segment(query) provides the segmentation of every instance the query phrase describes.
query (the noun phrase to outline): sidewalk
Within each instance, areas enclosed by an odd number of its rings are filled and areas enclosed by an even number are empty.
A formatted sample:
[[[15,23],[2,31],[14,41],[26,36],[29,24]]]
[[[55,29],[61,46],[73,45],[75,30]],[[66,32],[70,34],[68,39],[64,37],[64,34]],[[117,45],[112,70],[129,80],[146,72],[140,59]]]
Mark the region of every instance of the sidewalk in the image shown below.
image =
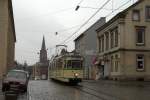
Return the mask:
[[[0,100],[4,100],[4,97],[2,91],[2,80],[0,80]]]
[[[0,78],[0,90],[2,86],[2,80]]]
[[[127,86],[138,86],[143,87],[141,86],[145,87],[149,87],[150,86],[150,82],[142,81],[121,81],[107,80],[83,80],[83,82],[96,84],[99,85],[97,84],[101,85],[100,84],[110,85],[114,85]]]
[[[149,96],[150,90],[150,82],[146,82],[134,81],[120,81],[104,80],[96,80],[98,81],[92,80],[84,80],[81,84],[83,87],[84,88],[92,89],[93,90],[103,94],[112,96],[113,97],[119,98],[119,100],[150,100],[147,98],[150,98],[150,94]]]
[[[2,80],[0,78],[0,94],[2,91]]]

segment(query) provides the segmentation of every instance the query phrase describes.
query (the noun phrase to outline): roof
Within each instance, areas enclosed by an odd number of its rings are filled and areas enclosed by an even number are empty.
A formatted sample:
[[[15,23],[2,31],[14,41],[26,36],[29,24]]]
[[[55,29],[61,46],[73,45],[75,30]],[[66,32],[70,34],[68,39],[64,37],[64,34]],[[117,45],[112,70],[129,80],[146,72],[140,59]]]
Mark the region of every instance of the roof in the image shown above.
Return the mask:
[[[15,27],[14,20],[13,11],[12,0],[8,0],[8,4],[10,11],[11,14],[10,15],[12,23],[13,30],[13,34],[15,42],[16,42],[16,36]]]
[[[124,18],[126,14],[126,12],[130,10],[130,9],[134,7],[143,1],[146,1],[144,0],[138,0],[137,2],[130,6],[126,9],[119,13],[115,16],[102,26],[95,31],[99,32],[109,25],[115,21],[119,18]]]
[[[76,41],[83,37],[85,35],[83,33],[79,35],[74,41]]]
[[[100,22],[105,21],[106,23],[106,18],[104,17],[102,17],[99,19],[93,24],[88,28],[80,35],[73,41],[76,41],[81,38],[82,38],[82,37],[84,34],[85,33],[88,31],[94,26]],[[104,24],[104,23],[103,22],[103,24]]]
[[[43,35],[42,45],[41,50],[46,50],[45,39]]]

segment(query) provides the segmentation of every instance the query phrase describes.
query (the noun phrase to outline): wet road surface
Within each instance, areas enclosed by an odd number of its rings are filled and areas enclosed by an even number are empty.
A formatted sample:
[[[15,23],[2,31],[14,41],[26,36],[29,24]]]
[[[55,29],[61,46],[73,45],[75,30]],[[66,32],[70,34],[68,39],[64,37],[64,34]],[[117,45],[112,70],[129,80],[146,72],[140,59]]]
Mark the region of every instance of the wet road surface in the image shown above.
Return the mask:
[[[29,94],[28,96],[29,100],[103,100],[103,98],[100,98],[92,94],[88,93],[85,92],[80,90],[81,89],[76,88],[76,86],[71,86],[67,85],[54,82],[50,81],[51,82],[47,81],[31,81],[29,84]]]
[[[134,81],[128,82],[122,81],[124,82],[114,81],[107,81],[101,80],[103,81],[96,81],[98,82],[92,81],[83,82],[82,85],[85,87],[83,88],[88,88],[96,91],[101,94],[105,94],[110,97],[113,97],[119,100],[150,100],[150,82],[140,82]],[[107,100],[111,100],[113,99],[109,99]]]
[[[150,100],[150,94],[149,96],[150,90],[150,83],[140,83],[140,84],[136,82],[135,83],[133,82],[130,83],[124,82],[118,84],[118,82],[108,81],[85,81],[80,84],[77,86],[73,86],[57,82],[51,81],[47,81],[39,80],[37,81],[30,81],[28,87],[28,92],[24,94],[19,95],[18,100]],[[4,97],[2,92],[0,92],[0,100],[4,100]]]

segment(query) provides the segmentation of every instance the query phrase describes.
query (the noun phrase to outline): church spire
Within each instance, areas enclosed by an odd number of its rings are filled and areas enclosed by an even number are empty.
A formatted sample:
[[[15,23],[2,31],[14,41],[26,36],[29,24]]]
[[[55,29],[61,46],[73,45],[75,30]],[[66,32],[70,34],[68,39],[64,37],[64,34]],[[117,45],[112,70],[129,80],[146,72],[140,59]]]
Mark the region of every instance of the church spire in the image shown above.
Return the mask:
[[[44,35],[43,34],[43,38],[41,50],[46,50],[45,39]]]
[[[43,35],[42,46],[40,52],[40,62],[43,63],[47,62],[47,52],[45,43],[45,39]]]

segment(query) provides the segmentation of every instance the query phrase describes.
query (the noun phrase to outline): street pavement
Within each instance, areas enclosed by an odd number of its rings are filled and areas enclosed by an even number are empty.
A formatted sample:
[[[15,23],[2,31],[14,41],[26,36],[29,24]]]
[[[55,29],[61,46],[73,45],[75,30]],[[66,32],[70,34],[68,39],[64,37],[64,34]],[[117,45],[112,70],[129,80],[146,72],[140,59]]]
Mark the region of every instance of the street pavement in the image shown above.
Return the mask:
[[[76,86],[71,86],[64,84],[51,81],[30,81],[29,84],[29,94],[28,96],[29,100],[103,100],[102,98],[96,97],[96,96],[89,93],[87,93],[83,91],[79,90],[81,89],[76,88]]]
[[[125,82],[101,80],[95,81],[92,80],[84,81],[80,84],[77,86],[73,86],[66,84],[58,82],[45,80],[41,80],[33,81],[31,80],[29,83],[28,88],[28,92],[24,94],[19,95],[18,100],[150,100],[150,94],[149,96],[150,90],[150,82]],[[4,100],[2,96],[0,99],[0,100]]]
[[[4,98],[2,91],[2,81],[0,79],[0,100],[3,100]]]
[[[80,84],[82,86],[86,88],[91,89],[98,92],[98,93],[108,95],[108,96],[117,98],[119,100],[150,100],[150,94],[149,96],[150,90],[150,82],[146,82],[130,81],[118,81],[102,80],[95,81],[91,80],[87,80],[89,81],[85,81]],[[110,100],[109,98],[108,100]]]

